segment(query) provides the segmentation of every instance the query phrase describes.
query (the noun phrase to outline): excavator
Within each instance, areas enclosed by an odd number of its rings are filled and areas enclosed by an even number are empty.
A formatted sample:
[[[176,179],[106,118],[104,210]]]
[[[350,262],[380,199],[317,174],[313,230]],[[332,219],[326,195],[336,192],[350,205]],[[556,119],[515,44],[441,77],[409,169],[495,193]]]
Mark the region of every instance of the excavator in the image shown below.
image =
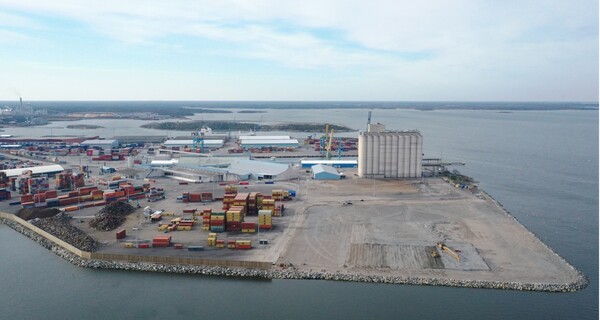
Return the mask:
[[[461,259],[458,253],[447,246],[446,245],[446,244],[442,242],[438,242],[437,245],[437,246],[440,250],[445,252],[449,254],[449,255],[453,257],[458,261],[462,260]],[[436,258],[440,256],[439,255],[437,252],[438,251],[434,249],[431,254],[433,256],[432,257]]]

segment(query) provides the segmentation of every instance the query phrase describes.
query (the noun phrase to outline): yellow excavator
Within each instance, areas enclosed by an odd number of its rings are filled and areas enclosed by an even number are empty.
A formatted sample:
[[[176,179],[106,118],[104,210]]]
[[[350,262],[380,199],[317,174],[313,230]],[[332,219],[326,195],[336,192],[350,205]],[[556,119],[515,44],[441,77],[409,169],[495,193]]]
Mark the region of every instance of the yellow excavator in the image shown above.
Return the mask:
[[[461,259],[458,253],[447,246],[442,242],[438,242],[437,245],[438,248],[443,251],[447,253],[458,261],[462,260]],[[433,258],[434,257],[438,257],[437,252],[435,252],[437,254],[435,255],[432,253]]]

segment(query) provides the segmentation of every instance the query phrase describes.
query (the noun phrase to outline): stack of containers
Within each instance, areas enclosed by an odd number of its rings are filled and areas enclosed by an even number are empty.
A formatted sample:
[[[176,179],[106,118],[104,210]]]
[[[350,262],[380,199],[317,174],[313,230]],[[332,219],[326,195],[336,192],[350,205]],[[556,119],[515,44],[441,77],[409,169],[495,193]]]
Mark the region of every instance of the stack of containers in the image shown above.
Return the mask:
[[[231,249],[235,249],[236,247],[236,240],[227,240],[227,248]]]
[[[237,194],[237,186],[233,185],[226,185],[225,188],[225,194]]]
[[[72,181],[72,188],[76,188],[83,187],[85,184],[85,177],[83,173],[76,173],[78,174],[73,174],[71,179]]]
[[[257,203],[258,195],[261,193],[253,192],[249,194],[248,204],[247,211],[247,215],[256,215],[258,211],[258,201]]]
[[[272,229],[272,211],[270,210],[260,210],[258,214],[259,220],[259,228],[262,229]]]
[[[194,221],[192,220],[180,220],[177,226],[177,230],[186,231],[191,231],[194,224]]]
[[[201,202],[212,202],[213,200],[213,194],[210,192],[204,192],[202,193],[201,194]]]
[[[3,189],[0,189],[0,201],[2,200],[6,200],[11,199],[11,192],[5,188],[1,188]]]
[[[203,230],[208,231],[210,230],[210,220],[211,216],[209,215],[203,215],[202,228]]]
[[[182,195],[182,200],[184,203],[188,203],[189,201],[189,194],[191,193],[187,192],[184,192]]]
[[[233,202],[233,206],[240,206],[246,208],[248,208],[249,197],[249,193],[238,193],[235,197]]]
[[[264,197],[265,196],[261,193],[257,193],[256,198],[256,212],[258,212],[258,210],[262,209]]]
[[[39,178],[30,178],[27,180],[28,188],[29,193],[34,194],[39,193],[45,191],[49,189],[49,186],[47,178],[37,177]]]
[[[18,190],[20,194],[26,194],[30,193],[29,191],[28,182],[29,176],[19,176],[15,181],[15,189],[17,192]]]
[[[284,208],[284,204],[280,203],[282,204],[276,204],[275,209],[273,211],[273,216],[277,217],[281,217],[283,214]]]
[[[241,206],[232,206],[226,213],[226,221],[227,219],[226,230],[229,231],[241,231],[242,227],[242,225],[241,224],[244,218],[245,212],[245,207]]]
[[[282,190],[272,190],[272,198],[275,200],[283,200],[284,195],[284,191]]]
[[[235,248],[238,249],[250,249],[252,248],[251,244],[251,240],[236,240],[236,243]]]
[[[215,233],[209,233],[208,240],[208,246],[215,246],[216,244],[217,238],[217,234]]]
[[[264,198],[262,204],[262,209],[260,210],[267,210],[274,211],[275,209],[275,201],[274,199],[270,199]]]
[[[103,200],[103,196],[104,192],[101,190],[94,190],[91,192],[92,200]]]
[[[189,193],[189,202],[201,202],[202,198],[201,197],[201,193]]]
[[[225,213],[223,212],[213,212],[210,217],[210,231],[215,232],[224,232],[225,230]]]
[[[242,230],[240,230],[244,233],[252,233],[256,232],[256,223],[252,222],[242,222],[241,224],[242,226]]]
[[[218,248],[224,248],[225,246],[225,240],[223,239],[219,240],[216,240],[215,245]]]
[[[55,179],[56,189],[63,190],[72,190],[72,173],[70,172],[64,172],[57,174]]]
[[[46,206],[49,207],[55,207],[59,206],[58,193],[57,191],[53,190],[51,191],[46,191],[45,194]]]
[[[225,194],[223,198],[223,210],[227,210],[228,209],[233,205],[236,194]]]
[[[158,235],[160,236],[155,236],[152,241],[152,246],[155,247],[168,247],[170,244],[171,240],[171,236],[167,235]]]

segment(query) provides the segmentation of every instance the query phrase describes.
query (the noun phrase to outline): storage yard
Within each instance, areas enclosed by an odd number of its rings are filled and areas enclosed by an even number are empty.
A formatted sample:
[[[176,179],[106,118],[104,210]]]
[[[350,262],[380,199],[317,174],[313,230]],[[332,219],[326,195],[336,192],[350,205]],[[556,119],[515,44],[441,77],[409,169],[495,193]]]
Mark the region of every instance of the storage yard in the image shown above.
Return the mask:
[[[60,160],[65,169],[85,168],[82,173],[65,172],[55,173],[49,178],[28,176],[2,177],[5,187],[0,204],[0,211],[14,213],[22,207],[55,207],[71,216],[69,223],[98,242],[97,253],[144,256],[185,257],[220,260],[266,262],[276,270],[390,277],[411,277],[477,281],[537,283],[562,285],[580,281],[580,274],[520,224],[489,196],[466,185],[455,185],[439,178],[400,179],[371,179],[358,177],[358,168],[341,168],[344,178],[335,180],[316,180],[310,170],[299,165],[290,166],[295,178],[275,181],[265,180],[212,181],[203,183],[194,183],[165,176],[127,178],[117,172],[131,166],[119,156],[109,160],[117,173],[105,174],[106,163],[98,158],[98,152],[85,152],[90,157],[62,156]],[[110,225],[103,231],[90,227],[90,223],[104,206],[115,201],[128,202],[134,209],[133,214],[123,213],[124,223],[114,227]],[[149,154],[149,148],[137,150],[134,154]],[[6,155],[17,161],[26,162],[26,158]]]

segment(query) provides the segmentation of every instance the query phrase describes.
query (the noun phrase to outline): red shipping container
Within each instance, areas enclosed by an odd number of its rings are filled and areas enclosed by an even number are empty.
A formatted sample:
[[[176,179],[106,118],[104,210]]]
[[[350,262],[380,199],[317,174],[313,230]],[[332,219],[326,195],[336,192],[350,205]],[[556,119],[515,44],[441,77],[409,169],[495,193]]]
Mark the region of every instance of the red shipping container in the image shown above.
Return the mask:
[[[29,194],[27,195],[23,195],[21,196],[21,200],[22,204],[24,202],[33,202],[33,195]]]
[[[272,225],[260,225],[260,227],[259,225],[260,229],[272,229]]]
[[[45,195],[46,199],[52,199],[57,197],[58,195],[57,191],[53,190],[54,191],[46,191]]]
[[[144,244],[140,244],[139,243],[138,248],[149,248],[149,244],[145,243]]]
[[[241,223],[242,229],[255,229],[256,227],[256,223],[252,222],[243,222]]]
[[[211,226],[221,226],[225,225],[225,221],[223,220],[211,220],[210,223]]]
[[[116,238],[117,240],[122,239],[124,239],[126,236],[126,230],[124,229],[122,229],[117,232],[116,233]]]
[[[183,244],[181,244],[177,243],[179,244],[174,244],[174,248],[177,249],[181,249],[183,248]]]

